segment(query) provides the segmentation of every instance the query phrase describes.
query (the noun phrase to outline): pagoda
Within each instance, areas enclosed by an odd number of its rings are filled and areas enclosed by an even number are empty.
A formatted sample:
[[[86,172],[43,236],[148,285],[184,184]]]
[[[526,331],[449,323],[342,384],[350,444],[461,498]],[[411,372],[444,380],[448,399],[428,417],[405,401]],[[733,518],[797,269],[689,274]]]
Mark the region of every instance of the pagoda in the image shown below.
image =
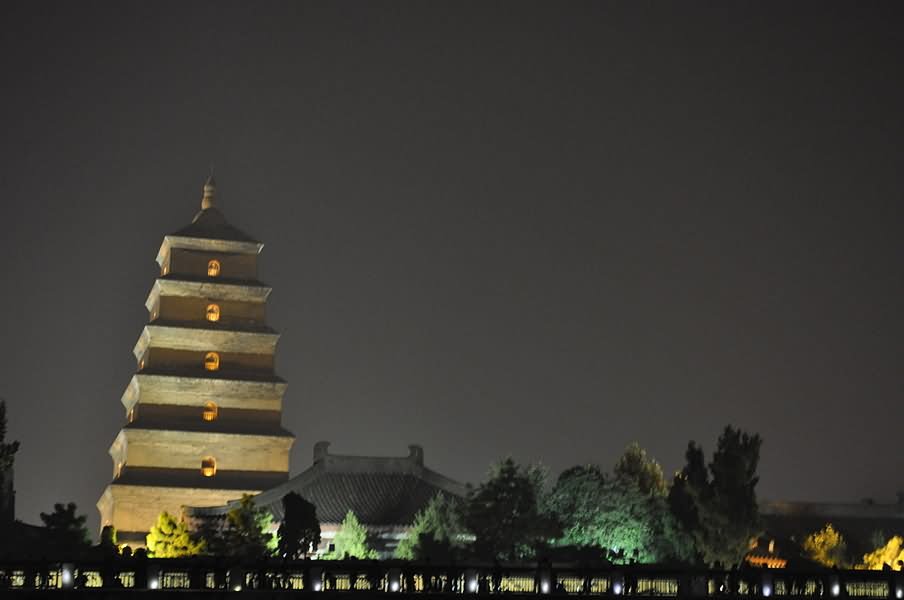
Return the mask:
[[[156,258],[160,271],[146,302],[150,318],[133,350],[138,366],[121,399],[127,420],[110,447],[114,476],[97,503],[102,526],[113,525],[122,544],[144,545],[145,535],[163,510],[179,516],[183,506],[214,506],[277,486],[288,479],[289,453],[295,437],[281,426],[282,401],[287,384],[275,375],[274,360],[279,335],[266,324],[266,304],[271,288],[258,280],[258,255],[264,245],[228,223],[216,205],[216,186],[211,176],[204,184],[200,210],[188,226],[165,237]]]

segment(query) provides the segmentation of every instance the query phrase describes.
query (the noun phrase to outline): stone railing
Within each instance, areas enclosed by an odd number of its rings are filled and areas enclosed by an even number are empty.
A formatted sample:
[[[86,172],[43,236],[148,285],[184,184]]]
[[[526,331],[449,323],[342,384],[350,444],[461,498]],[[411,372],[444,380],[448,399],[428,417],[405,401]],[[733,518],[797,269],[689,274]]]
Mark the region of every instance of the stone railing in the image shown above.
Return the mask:
[[[394,561],[286,561],[274,560],[246,563],[225,559],[200,558],[182,559],[152,559],[112,557],[108,559],[65,562],[29,561],[0,561],[0,597],[83,590],[132,592],[163,591],[231,592],[256,591],[275,596],[293,592],[323,593],[365,592],[392,594],[439,594],[472,595],[509,594],[690,597],[772,597],[885,598],[897,600],[904,598],[904,573],[888,571],[865,571],[757,569],[734,571],[680,569],[657,566],[592,566],[572,564],[436,564]]]

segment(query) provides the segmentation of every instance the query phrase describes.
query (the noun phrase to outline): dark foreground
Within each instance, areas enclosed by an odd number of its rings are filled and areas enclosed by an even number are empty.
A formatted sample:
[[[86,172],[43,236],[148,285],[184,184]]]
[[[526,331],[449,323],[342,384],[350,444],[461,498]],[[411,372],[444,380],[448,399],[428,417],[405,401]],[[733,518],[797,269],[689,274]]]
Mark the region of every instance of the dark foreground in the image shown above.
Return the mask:
[[[540,595],[569,596],[712,598],[754,597],[904,599],[904,575],[890,571],[788,570],[782,569],[698,570],[643,566],[584,565],[540,563],[535,565],[406,563],[395,561],[269,561],[244,565],[207,558],[166,560],[110,558],[106,560],[71,562],[30,561],[0,562],[0,598],[62,598],[111,599],[145,597],[157,599],[243,597],[266,599],[304,596],[325,600],[353,598],[360,600],[380,596],[444,598],[463,595],[520,597]]]

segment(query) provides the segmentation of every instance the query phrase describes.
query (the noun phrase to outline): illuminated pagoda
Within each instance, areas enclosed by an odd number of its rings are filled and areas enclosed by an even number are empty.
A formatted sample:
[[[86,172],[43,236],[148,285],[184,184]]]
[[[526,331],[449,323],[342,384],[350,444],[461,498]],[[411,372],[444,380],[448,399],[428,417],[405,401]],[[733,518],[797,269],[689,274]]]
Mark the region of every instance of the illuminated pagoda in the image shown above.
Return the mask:
[[[288,479],[289,453],[295,437],[281,426],[282,401],[287,384],[274,373],[274,358],[279,335],[265,323],[266,301],[272,289],[258,280],[258,255],[264,245],[229,224],[215,205],[216,185],[211,177],[204,185],[201,208],[190,225],[165,237],[156,258],[160,271],[146,302],[150,318],[133,350],[138,367],[121,399],[128,420],[112,443],[113,478],[97,503],[103,525],[115,526],[121,543],[143,545],[146,534],[162,510],[178,516],[185,505],[215,505],[275,487]]]

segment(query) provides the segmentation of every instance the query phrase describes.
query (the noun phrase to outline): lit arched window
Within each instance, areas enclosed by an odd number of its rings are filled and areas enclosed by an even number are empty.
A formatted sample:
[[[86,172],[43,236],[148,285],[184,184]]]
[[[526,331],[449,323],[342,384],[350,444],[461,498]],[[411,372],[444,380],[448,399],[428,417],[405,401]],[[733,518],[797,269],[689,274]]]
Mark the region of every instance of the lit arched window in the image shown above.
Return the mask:
[[[211,457],[204,457],[201,462],[201,471],[203,476],[207,477],[211,477],[215,475],[216,471],[216,462],[215,458]]]
[[[209,277],[215,277],[219,276],[220,272],[221,266],[219,261],[215,259],[211,259],[208,263],[207,272]]]
[[[220,317],[220,309],[219,305],[212,303],[207,306],[206,311],[206,319],[211,322],[215,322],[219,321]]]
[[[204,362],[204,366],[206,370],[211,371],[215,371],[219,369],[220,363],[220,358],[218,353],[214,352],[209,352],[205,355]]]
[[[134,422],[135,418],[135,409],[134,407],[130,409],[129,410],[127,415],[128,421],[130,423]]]
[[[204,404],[204,409],[202,415],[203,420],[208,421],[213,421],[217,419],[218,415],[218,408],[215,402],[208,402]]]

